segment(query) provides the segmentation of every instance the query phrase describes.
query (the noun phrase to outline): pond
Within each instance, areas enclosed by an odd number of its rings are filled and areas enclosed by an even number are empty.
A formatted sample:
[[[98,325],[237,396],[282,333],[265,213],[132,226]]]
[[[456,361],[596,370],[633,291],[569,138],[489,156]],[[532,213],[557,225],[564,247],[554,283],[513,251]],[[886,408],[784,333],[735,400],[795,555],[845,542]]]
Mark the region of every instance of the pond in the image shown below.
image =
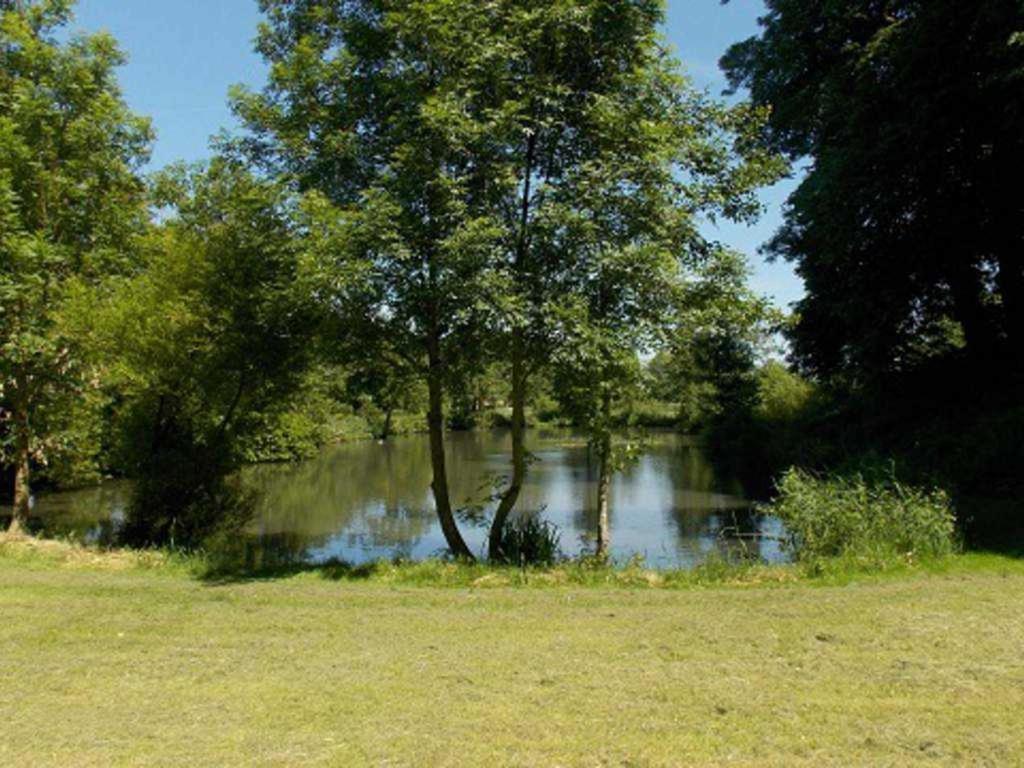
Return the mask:
[[[294,464],[256,466],[245,470],[246,482],[259,492],[258,511],[245,544],[246,559],[257,565],[340,560],[357,563],[384,558],[420,559],[441,554],[446,546],[433,510],[429,448],[426,436],[409,436],[382,443],[357,442],[328,447],[315,459]],[[613,559],[621,563],[639,554],[650,567],[690,568],[715,553],[728,557],[750,556],[773,562],[785,559],[778,542],[778,521],[757,514],[736,483],[717,477],[701,446],[695,440],[668,432],[649,436],[641,459],[614,477],[610,505]],[[596,464],[584,440],[564,431],[532,431],[529,442],[534,460],[519,503],[520,513],[538,513],[559,528],[561,552],[570,556],[592,551],[596,526]],[[494,507],[486,502],[509,471],[510,438],[507,432],[451,433],[448,442],[450,480],[453,502],[463,508],[461,527],[472,550],[483,553],[486,539],[485,514]],[[34,524],[46,534],[109,542],[123,513],[131,490],[128,483],[108,483],[96,489],[40,495],[33,509]]]

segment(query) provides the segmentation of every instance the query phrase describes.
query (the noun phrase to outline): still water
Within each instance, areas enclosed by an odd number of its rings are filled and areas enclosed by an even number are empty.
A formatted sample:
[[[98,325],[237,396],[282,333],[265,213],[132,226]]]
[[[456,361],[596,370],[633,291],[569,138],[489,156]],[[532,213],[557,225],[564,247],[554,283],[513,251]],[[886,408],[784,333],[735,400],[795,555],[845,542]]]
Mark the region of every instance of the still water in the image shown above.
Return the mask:
[[[384,443],[356,442],[326,448],[316,459],[296,464],[258,466],[245,470],[246,481],[259,492],[258,511],[247,540],[248,556],[259,562],[321,562],[336,559],[357,563],[383,558],[425,558],[442,553],[446,546],[433,510],[429,448],[426,436],[411,436]],[[777,541],[778,522],[754,513],[738,485],[717,476],[698,443],[676,434],[657,434],[648,438],[646,451],[636,464],[614,476],[610,506],[614,560],[621,562],[640,554],[650,566],[662,568],[691,567],[713,554],[778,561],[784,558]],[[594,549],[597,466],[584,441],[566,432],[533,431],[529,438],[534,460],[519,503],[521,513],[538,513],[559,528],[561,552],[572,556]],[[493,506],[488,500],[509,471],[510,437],[501,431],[450,434],[448,459],[453,503],[463,508],[461,528],[473,551],[483,552],[487,536],[483,518]],[[109,541],[123,515],[130,491],[128,483],[111,483],[90,490],[43,495],[36,500],[33,517],[46,534],[71,536],[94,541]]]

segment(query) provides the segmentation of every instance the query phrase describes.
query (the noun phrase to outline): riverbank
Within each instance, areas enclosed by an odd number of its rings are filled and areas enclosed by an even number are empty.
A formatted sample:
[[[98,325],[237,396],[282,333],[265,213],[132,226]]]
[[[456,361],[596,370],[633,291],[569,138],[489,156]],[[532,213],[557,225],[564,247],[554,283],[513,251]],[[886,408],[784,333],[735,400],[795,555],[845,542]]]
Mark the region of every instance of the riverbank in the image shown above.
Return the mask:
[[[1,764],[44,766],[172,765],[643,765],[1014,764],[1024,752],[1024,570],[1021,560],[976,555],[837,583],[780,569],[789,576],[768,582],[722,575],[720,583],[681,583],[576,584],[533,578],[517,588],[509,571],[490,579],[441,564],[362,570],[309,571],[275,578],[198,579],[192,563],[158,553],[99,552],[57,543],[3,541],[0,545],[0,686]]]

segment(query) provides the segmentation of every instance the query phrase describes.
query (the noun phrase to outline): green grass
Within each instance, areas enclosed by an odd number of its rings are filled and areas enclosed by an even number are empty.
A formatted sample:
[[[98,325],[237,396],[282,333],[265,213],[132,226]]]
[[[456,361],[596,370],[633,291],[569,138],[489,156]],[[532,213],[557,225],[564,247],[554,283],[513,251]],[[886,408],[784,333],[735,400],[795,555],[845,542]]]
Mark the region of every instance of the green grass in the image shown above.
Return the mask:
[[[197,563],[154,553],[97,553],[60,544],[0,542],[0,765],[62,766],[177,765],[357,766],[1008,765],[1024,761],[1024,563],[1004,557],[969,555],[865,577],[848,564],[813,580],[797,569],[709,570],[699,577],[648,577],[572,567],[527,573],[433,563],[360,569],[331,568],[256,579],[197,577]]]

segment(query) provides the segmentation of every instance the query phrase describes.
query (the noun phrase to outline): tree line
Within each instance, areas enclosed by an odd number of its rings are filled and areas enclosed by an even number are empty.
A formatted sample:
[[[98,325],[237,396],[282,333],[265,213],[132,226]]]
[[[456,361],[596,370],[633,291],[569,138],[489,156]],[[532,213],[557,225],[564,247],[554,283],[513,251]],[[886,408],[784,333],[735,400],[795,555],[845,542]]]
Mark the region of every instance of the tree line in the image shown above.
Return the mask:
[[[292,395],[312,361],[326,358],[366,368],[385,360],[389,377],[425,387],[435,507],[451,553],[470,559],[450,496],[445,451],[446,402],[466,380],[495,363],[508,372],[513,447],[509,481],[500,494],[490,536],[490,556],[501,557],[502,533],[529,469],[525,409],[532,381],[543,370],[564,409],[587,429],[601,465],[600,506],[606,510],[610,476],[619,461],[612,433],[615,403],[641,373],[640,358],[699,308],[698,288],[735,273],[736,256],[698,234],[702,217],[751,220],[760,212],[755,190],[784,172],[783,160],[756,141],[767,111],[718,102],[689,84],[659,35],[660,2],[544,2],[450,3],[425,2],[265,2],[256,47],[270,65],[269,83],[258,93],[236,87],[229,98],[246,131],[218,142],[213,160],[201,168],[176,167],[142,178],[153,131],[125,105],[114,75],[124,56],[106,34],[59,40],[73,5],[63,0],[4,4],[0,198],[3,202],[3,367],[6,452],[15,470],[12,529],[26,524],[30,472],[79,400],[105,390],[107,415],[119,425],[117,446],[137,487],[126,533],[135,544],[195,544],[246,506],[232,479],[239,440],[257,426],[260,414]],[[605,523],[598,551],[608,548]]]
[[[542,387],[586,434],[599,461],[599,553],[608,550],[607,507],[611,476],[631,455],[615,435],[630,394],[643,387],[681,405],[680,422],[703,423],[719,453],[748,460],[763,480],[793,464],[832,468],[880,451],[952,484],[961,497],[1009,498],[1019,483],[1021,383],[1022,212],[1006,173],[1021,166],[1024,14],[1017,0],[806,3],[770,0],[757,35],[732,47],[721,61],[733,89],[749,89],[751,101],[719,100],[690,83],[659,33],[665,6],[658,0],[495,0],[486,4],[443,0],[264,0],[255,48],[270,66],[263,89],[233,88],[228,99],[244,130],[216,140],[209,163],[143,175],[154,131],[125,105],[115,74],[125,57],[108,34],[67,36],[72,0],[0,0],[0,439],[13,493],[13,530],[28,520],[31,471],[90,443],[137,483],[126,535],[132,543],[195,545],[228,522],[244,519],[249,503],[234,477],[250,441],[287,405],[346,370],[346,387],[374,397],[389,432],[394,410],[422,405],[429,437],[435,507],[451,553],[470,559],[449,488],[444,439],[453,404],[489,380],[509,403],[512,450],[507,480],[495,496],[488,555],[501,559],[504,533],[528,474],[527,407]],[[768,253],[794,262],[808,289],[791,319],[778,318],[748,290],[744,258],[701,234],[706,221],[751,222],[761,213],[756,191],[786,174],[792,161],[808,167]],[[758,369],[758,344],[782,329],[801,380],[777,363]]]

